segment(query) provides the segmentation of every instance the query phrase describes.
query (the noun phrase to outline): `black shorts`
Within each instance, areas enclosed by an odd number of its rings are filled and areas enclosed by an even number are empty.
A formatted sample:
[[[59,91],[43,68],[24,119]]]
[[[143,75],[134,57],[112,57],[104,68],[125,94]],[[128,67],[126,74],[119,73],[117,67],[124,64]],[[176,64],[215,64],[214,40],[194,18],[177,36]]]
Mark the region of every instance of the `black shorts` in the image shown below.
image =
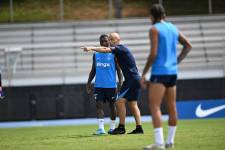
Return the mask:
[[[137,101],[139,97],[140,93],[140,80],[136,79],[132,79],[130,80],[124,81],[120,91],[118,95],[118,98],[116,99],[123,98],[124,98],[129,101]]]
[[[172,87],[176,85],[177,77],[177,75],[152,75],[150,79],[151,82],[154,83],[160,83],[164,85],[164,86],[168,88],[168,87]]]
[[[115,101],[117,96],[116,89],[117,88],[95,88],[94,91],[94,99],[97,101],[104,101],[102,102],[111,101]]]

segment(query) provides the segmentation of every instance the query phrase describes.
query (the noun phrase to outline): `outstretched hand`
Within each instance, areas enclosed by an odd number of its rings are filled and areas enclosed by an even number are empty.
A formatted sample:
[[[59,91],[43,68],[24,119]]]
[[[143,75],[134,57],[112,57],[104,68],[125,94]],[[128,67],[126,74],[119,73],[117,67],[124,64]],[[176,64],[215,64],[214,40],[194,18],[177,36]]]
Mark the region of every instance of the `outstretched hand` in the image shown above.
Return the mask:
[[[91,48],[89,47],[83,46],[85,47],[81,47],[81,49],[82,49],[86,52],[92,51],[91,50]]]

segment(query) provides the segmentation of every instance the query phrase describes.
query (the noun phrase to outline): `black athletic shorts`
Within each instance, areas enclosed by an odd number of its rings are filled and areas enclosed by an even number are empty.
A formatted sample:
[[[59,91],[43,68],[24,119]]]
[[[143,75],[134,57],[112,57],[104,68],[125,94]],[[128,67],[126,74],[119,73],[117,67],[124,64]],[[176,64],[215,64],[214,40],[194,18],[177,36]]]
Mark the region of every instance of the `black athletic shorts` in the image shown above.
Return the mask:
[[[167,87],[172,87],[176,85],[177,79],[177,75],[151,75],[150,81],[153,83],[162,83],[165,87],[169,88]]]
[[[95,88],[94,91],[94,99],[97,101],[104,101],[102,102],[111,101],[115,101],[117,97],[116,88]]]
[[[116,99],[123,98],[124,98],[129,101],[137,101],[139,97],[140,93],[140,80],[136,79],[129,79],[131,80],[127,80],[123,82],[121,89],[118,95],[118,98]]]

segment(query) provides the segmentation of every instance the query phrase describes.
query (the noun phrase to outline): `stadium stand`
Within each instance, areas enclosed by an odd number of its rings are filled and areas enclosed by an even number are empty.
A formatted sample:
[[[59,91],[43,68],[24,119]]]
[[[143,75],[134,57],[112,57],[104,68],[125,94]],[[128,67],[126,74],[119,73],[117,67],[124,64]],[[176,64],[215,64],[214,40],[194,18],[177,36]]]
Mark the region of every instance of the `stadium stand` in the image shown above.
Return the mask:
[[[80,48],[81,46],[88,45],[99,45],[98,42],[99,35],[103,33],[118,32],[122,38],[122,42],[130,47],[137,61],[138,66],[141,72],[149,52],[148,31],[150,27],[150,21],[146,18],[141,19],[125,19],[117,20],[72,22],[58,23],[46,23],[24,24],[0,24],[0,64],[3,74],[4,83],[9,86],[32,85],[70,84],[75,83],[81,83],[86,82],[92,59],[91,53],[84,53]],[[210,78],[225,77],[225,15],[211,15],[209,16],[191,16],[169,17],[167,19],[177,25],[179,29],[185,33],[185,35],[189,37],[193,45],[193,51],[189,54],[187,59],[180,65],[180,71],[179,78],[185,79],[192,78]],[[7,52],[4,50],[8,48],[22,48],[22,52],[18,54],[18,59],[16,67],[16,72],[13,73],[7,65],[8,63],[6,58]]]

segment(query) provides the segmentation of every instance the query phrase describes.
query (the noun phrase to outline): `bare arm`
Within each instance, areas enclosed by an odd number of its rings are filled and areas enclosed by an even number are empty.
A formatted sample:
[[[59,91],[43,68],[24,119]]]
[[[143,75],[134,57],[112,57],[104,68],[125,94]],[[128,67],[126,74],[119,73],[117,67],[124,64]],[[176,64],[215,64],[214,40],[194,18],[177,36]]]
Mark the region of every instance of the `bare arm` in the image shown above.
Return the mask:
[[[120,89],[121,86],[122,86],[123,78],[121,71],[121,69],[115,56],[115,61],[117,73],[118,78],[119,82],[119,86],[120,86],[118,89]]]
[[[158,30],[157,32],[156,27],[155,29],[154,27],[150,29],[149,34],[150,41],[151,45],[151,51],[147,59],[147,61],[144,68],[142,75],[142,78],[144,78],[147,73],[149,69],[152,65],[157,55],[158,39]]]
[[[89,74],[87,85],[86,84],[87,93],[90,94],[92,90],[91,85],[91,83],[93,79],[94,78],[96,73],[95,62],[95,55],[93,55],[93,59],[92,66],[91,70]]]
[[[155,59],[157,55],[158,41],[158,33],[157,29],[153,27],[153,28],[150,29],[149,33],[149,37],[151,45],[151,51],[147,59],[147,61],[144,68],[142,75],[142,77],[140,83],[142,88],[146,88],[147,84],[146,86],[146,81],[145,77],[149,69],[152,65],[153,64]]]
[[[86,47],[82,47],[80,48],[87,52],[90,51],[94,51],[102,53],[108,53],[112,52],[110,47],[88,47],[84,46]]]
[[[191,44],[187,38],[181,33],[179,33],[179,40],[178,38],[179,42],[183,47],[180,54],[179,55],[177,59],[178,63],[179,64],[187,55],[190,51],[192,47]]]

